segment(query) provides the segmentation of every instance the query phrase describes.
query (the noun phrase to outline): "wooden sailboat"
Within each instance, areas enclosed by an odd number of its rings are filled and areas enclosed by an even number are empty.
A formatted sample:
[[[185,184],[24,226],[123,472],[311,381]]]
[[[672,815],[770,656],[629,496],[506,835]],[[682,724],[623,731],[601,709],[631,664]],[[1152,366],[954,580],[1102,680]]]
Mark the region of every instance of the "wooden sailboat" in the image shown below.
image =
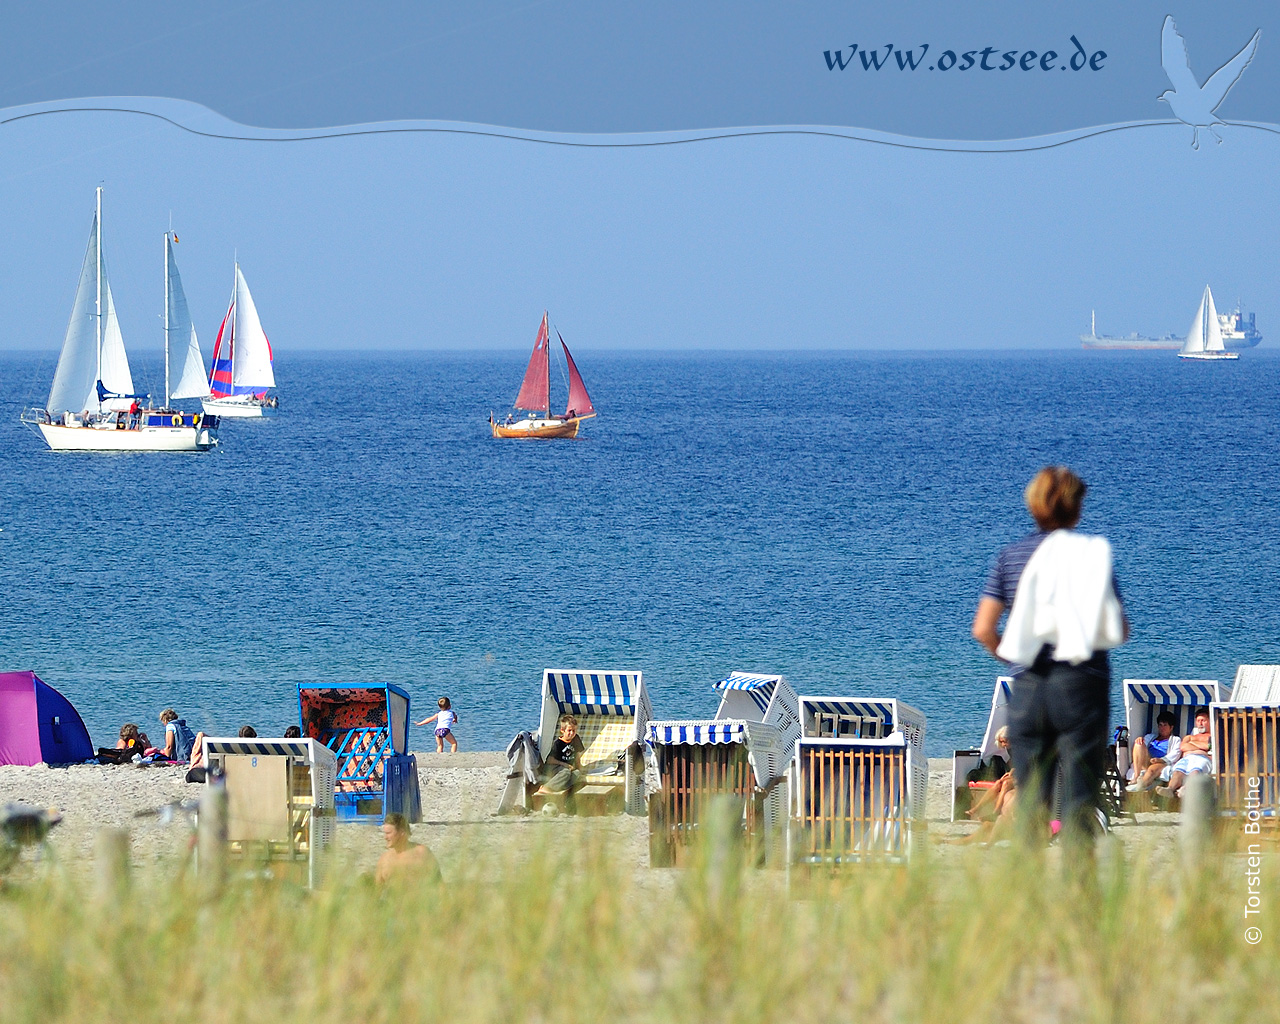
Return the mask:
[[[565,358],[568,377],[568,398],[565,414],[552,416],[550,410],[550,373],[548,315],[545,311],[524,379],[512,411],[528,414],[519,420],[509,414],[505,422],[498,422],[490,415],[491,435],[496,438],[573,438],[577,436],[581,421],[594,417],[596,413],[573,359],[562,337],[557,333]]]
[[[1238,360],[1238,353],[1226,350],[1216,309],[1210,288],[1207,284],[1203,295],[1184,344],[1178,354],[1181,359],[1208,360]]]
[[[107,275],[102,243],[102,188],[97,189],[95,214],[74,304],[46,407],[24,412],[22,421],[39,432],[50,449],[66,451],[198,451],[216,444],[218,421],[215,416],[188,413],[169,407],[170,398],[193,397],[183,393],[193,376],[203,378],[198,345],[173,257],[168,231],[165,237],[165,334],[166,390],[164,407],[141,406],[150,396],[136,393]],[[187,347],[178,391],[169,394],[170,346],[180,343]]]

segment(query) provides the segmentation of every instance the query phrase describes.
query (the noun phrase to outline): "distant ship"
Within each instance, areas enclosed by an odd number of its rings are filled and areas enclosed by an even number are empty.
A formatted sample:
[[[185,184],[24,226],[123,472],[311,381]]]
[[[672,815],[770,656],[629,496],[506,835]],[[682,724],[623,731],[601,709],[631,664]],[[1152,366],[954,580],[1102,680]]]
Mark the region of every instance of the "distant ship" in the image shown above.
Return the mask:
[[[1156,338],[1144,336],[1135,332],[1125,336],[1096,335],[1096,312],[1091,318],[1091,335],[1079,335],[1084,349],[1174,350],[1183,348],[1186,337],[1169,334]],[[1243,314],[1239,302],[1235,310],[1227,314],[1216,314],[1226,351],[1240,351],[1258,346],[1263,337],[1256,328],[1255,313]]]

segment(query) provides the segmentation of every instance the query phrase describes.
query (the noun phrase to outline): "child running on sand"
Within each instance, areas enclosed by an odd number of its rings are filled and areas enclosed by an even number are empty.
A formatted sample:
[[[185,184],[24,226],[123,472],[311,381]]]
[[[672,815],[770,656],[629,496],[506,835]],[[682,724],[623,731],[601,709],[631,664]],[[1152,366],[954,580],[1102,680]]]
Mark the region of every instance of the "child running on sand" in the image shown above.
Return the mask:
[[[451,703],[448,697],[441,697],[438,701],[439,712],[437,714],[416,722],[415,725],[423,726],[431,722],[436,722],[435,735],[437,746],[437,752],[443,752],[446,738],[451,746],[451,753],[456,753],[458,749],[458,743],[451,730],[453,724],[458,721],[458,716],[451,708]]]

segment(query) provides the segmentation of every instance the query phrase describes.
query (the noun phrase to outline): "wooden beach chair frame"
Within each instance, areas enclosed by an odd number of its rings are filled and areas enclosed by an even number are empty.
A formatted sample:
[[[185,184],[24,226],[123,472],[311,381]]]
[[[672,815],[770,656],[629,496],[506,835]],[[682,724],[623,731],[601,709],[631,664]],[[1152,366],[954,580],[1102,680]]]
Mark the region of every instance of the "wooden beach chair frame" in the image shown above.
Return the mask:
[[[1265,703],[1224,701],[1209,705],[1211,724],[1211,759],[1216,784],[1217,804],[1220,815],[1244,819],[1259,830],[1263,825],[1272,832],[1280,821],[1280,701]]]
[[[796,738],[799,734],[798,697],[783,675],[735,672],[714,684],[722,693],[715,719],[650,721],[645,742],[656,769],[658,784],[648,792],[651,867],[678,864],[700,829],[708,809],[714,805],[738,807],[743,838],[756,862],[773,863],[783,854],[782,828],[787,812],[785,782]]]
[[[331,750],[315,739],[204,737],[203,744],[205,763],[211,775],[221,775],[228,796],[227,828],[229,861],[256,865],[291,864],[305,865],[306,884],[313,888],[321,878],[325,853],[332,844],[336,827],[335,794],[337,759]]]
[[[790,825],[787,835],[789,863],[809,866],[891,859],[905,860],[910,856],[915,828],[925,826],[928,782],[928,763],[924,747],[927,718],[920,710],[896,698],[799,697],[801,726],[791,771]]]
[[[653,711],[641,671],[628,670],[545,669],[542,676],[540,721],[537,740],[540,759],[545,760],[557,735],[557,724],[561,714],[574,714],[584,746],[582,760],[584,784],[573,792],[578,813],[625,811],[635,815],[644,814],[644,793],[640,747]],[[527,803],[534,811],[547,802],[563,802],[565,795],[550,792],[534,786]]]

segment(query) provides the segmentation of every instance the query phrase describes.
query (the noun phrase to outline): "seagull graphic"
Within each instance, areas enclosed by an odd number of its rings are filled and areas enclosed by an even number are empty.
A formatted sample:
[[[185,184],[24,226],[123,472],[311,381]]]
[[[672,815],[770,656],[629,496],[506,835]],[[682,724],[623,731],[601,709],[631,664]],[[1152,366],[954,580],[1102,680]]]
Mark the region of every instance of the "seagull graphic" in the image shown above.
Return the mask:
[[[1229,61],[1220,68],[1201,86],[1192,72],[1184,40],[1177,30],[1172,15],[1167,15],[1163,24],[1161,38],[1162,66],[1174,89],[1165,91],[1157,99],[1168,103],[1174,116],[1194,129],[1192,147],[1199,150],[1199,130],[1206,127],[1219,144],[1223,141],[1214,130],[1215,125],[1225,124],[1214,113],[1253,58],[1260,35],[1260,29],[1256,31],[1250,41]]]

